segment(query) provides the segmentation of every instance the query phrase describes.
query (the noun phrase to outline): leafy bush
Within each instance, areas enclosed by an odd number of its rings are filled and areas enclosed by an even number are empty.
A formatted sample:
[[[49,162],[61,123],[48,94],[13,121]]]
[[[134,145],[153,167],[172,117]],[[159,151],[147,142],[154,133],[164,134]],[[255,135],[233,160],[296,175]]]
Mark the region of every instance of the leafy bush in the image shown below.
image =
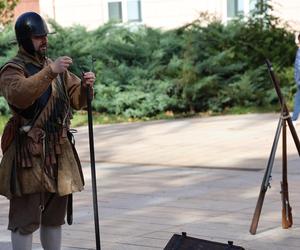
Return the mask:
[[[97,78],[95,87],[96,93],[93,103],[94,110],[103,113],[137,118],[154,116],[163,112],[198,112],[209,111],[220,112],[236,106],[243,107],[264,107],[277,102],[276,94],[270,81],[264,61],[267,57],[271,60],[280,79],[283,92],[290,100],[295,92],[293,80],[293,63],[295,50],[294,35],[284,26],[278,26],[279,20],[270,15],[268,11],[263,9],[264,13],[255,13],[248,19],[239,19],[225,25],[215,18],[204,14],[200,15],[199,19],[189,24],[174,30],[164,31],[142,26],[134,28],[115,25],[111,23],[106,24],[93,31],[87,31],[84,27],[78,26],[64,28],[52,21],[50,22],[55,34],[49,36],[49,45],[48,56],[54,59],[59,56],[67,55],[73,58],[73,64],[71,70],[80,76],[82,71],[92,70],[96,72]],[[13,40],[12,27],[8,27],[0,35],[0,63],[2,64],[16,52],[16,48],[9,45],[9,41]],[[0,100],[0,110],[5,113],[6,109]]]

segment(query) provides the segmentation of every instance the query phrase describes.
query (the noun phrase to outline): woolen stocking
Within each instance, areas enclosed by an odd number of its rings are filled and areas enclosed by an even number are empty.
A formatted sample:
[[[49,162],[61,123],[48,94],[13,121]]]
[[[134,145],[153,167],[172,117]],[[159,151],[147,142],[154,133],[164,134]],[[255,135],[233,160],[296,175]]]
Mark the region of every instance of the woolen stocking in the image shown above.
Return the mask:
[[[41,226],[40,231],[40,238],[42,246],[44,249],[45,250],[60,250],[61,248],[61,240],[62,236],[61,235],[62,233],[61,226],[52,226],[54,227],[48,226]]]
[[[32,248],[32,234],[21,234],[17,231],[15,232],[11,232],[11,236],[12,246],[13,250],[31,250]]]

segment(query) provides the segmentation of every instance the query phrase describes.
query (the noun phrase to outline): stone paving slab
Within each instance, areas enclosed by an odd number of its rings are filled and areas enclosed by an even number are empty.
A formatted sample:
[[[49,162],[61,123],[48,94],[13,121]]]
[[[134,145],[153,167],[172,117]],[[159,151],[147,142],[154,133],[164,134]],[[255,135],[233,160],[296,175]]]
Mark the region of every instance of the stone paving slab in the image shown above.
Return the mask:
[[[113,162],[122,163],[158,165],[184,166],[225,168],[258,169],[265,168],[266,162],[270,152],[279,117],[278,113],[272,113],[268,114],[258,114],[219,116],[215,117],[162,121],[154,121],[143,123],[136,123],[107,125],[95,126],[94,134],[96,139],[95,142],[96,160],[100,162]],[[80,127],[76,136],[77,140],[77,144],[88,145],[87,127]],[[79,146],[78,150],[82,160],[89,161],[89,151],[88,147]],[[296,149],[289,139],[289,159],[293,160],[297,159]],[[280,153],[281,145],[279,145],[278,152]]]
[[[226,243],[229,239],[249,250],[290,250],[299,249],[300,243],[300,181],[299,158],[290,137],[288,143],[289,153],[288,157],[290,200],[293,211],[294,226],[287,230],[281,229],[281,202],[280,191],[281,169],[281,145],[279,145],[276,159],[273,170],[272,188],[267,192],[256,236],[250,235],[249,229],[264,171],[270,151],[278,119],[278,114],[265,114],[263,115],[251,115],[216,117],[173,121],[161,121],[145,123],[96,126],[95,131],[99,208],[102,250],[148,250],[163,249],[173,234],[185,231],[189,236]],[[63,250],[80,250],[95,249],[90,169],[88,161],[87,136],[85,128],[79,128],[76,141],[81,157],[84,161],[83,168],[86,181],[86,190],[74,195],[74,226],[63,226]],[[5,198],[0,197],[0,250],[11,250],[10,242],[10,234],[6,229],[7,222],[8,202]],[[42,249],[40,246],[38,232],[34,236],[34,250]]]

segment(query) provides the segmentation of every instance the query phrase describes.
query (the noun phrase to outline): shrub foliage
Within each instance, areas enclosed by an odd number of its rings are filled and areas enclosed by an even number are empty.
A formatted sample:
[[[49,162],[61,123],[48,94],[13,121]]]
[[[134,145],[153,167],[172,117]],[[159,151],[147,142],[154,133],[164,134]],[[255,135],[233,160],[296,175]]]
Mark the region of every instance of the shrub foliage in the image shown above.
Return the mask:
[[[266,57],[271,60],[281,81],[283,91],[290,99],[295,90],[293,80],[293,61],[296,48],[293,34],[285,25],[278,26],[278,19],[268,14],[255,13],[247,19],[241,18],[225,25],[220,21],[205,14],[201,14],[198,20],[177,29],[166,31],[142,26],[136,27],[117,26],[111,23],[104,25],[93,31],[87,31],[84,27],[78,26],[64,28],[51,21],[51,25],[56,34],[49,36],[49,57],[54,58],[58,56],[67,55],[72,57],[74,62],[71,70],[80,76],[82,71],[95,70],[97,77],[95,88],[96,94],[93,104],[94,110],[99,112],[130,117],[151,117],[166,111],[179,112],[204,112],[209,111],[220,112],[236,106],[249,107],[262,107],[274,104],[277,100],[264,63]],[[0,35],[0,63],[2,64],[16,52],[16,47],[9,44],[13,39],[12,27],[7,27]],[[7,112],[4,102],[0,100],[0,112]]]

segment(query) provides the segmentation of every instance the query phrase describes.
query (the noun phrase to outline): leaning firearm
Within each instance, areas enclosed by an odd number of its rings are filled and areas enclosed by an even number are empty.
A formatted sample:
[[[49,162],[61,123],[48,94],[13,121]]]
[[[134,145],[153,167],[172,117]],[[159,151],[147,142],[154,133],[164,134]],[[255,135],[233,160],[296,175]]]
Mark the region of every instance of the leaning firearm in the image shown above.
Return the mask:
[[[266,62],[271,79],[276,91],[281,107],[281,117],[280,117],[270,156],[267,167],[262,184],[259,196],[255,210],[250,229],[250,234],[255,234],[257,227],[266,191],[270,185],[271,173],[274,161],[276,150],[278,143],[282,127],[283,132],[282,145],[283,143],[282,154],[282,164],[283,169],[282,176],[281,188],[282,204],[282,227],[287,228],[292,226],[292,218],[291,207],[289,203],[288,191],[287,174],[287,159],[286,136],[286,122],[287,122],[299,155],[300,157],[300,142],[292,122],[287,106],[280,89],[278,81],[274,74],[272,66],[269,60],[266,60]]]
[[[283,119],[285,120],[283,124],[282,151],[282,178],[281,187],[282,209],[282,227],[286,229],[292,226],[293,222],[292,215],[292,209],[289,202],[288,188],[287,173],[287,149],[286,144],[287,146],[286,139],[286,124],[285,122],[286,120],[290,130],[297,149],[300,156],[300,142],[294,127],[285,101],[280,90],[279,83],[275,75],[270,61],[266,60],[266,65],[267,63],[269,73],[277,93],[282,108],[283,114]]]
[[[264,176],[259,195],[255,210],[250,228],[250,232],[251,234],[255,234],[257,229],[258,223],[260,216],[265,196],[266,193],[268,188],[271,187],[270,182],[272,177],[271,175],[277,147],[280,136],[283,120],[279,118],[279,121],[276,132],[271,151],[266,170]]]

